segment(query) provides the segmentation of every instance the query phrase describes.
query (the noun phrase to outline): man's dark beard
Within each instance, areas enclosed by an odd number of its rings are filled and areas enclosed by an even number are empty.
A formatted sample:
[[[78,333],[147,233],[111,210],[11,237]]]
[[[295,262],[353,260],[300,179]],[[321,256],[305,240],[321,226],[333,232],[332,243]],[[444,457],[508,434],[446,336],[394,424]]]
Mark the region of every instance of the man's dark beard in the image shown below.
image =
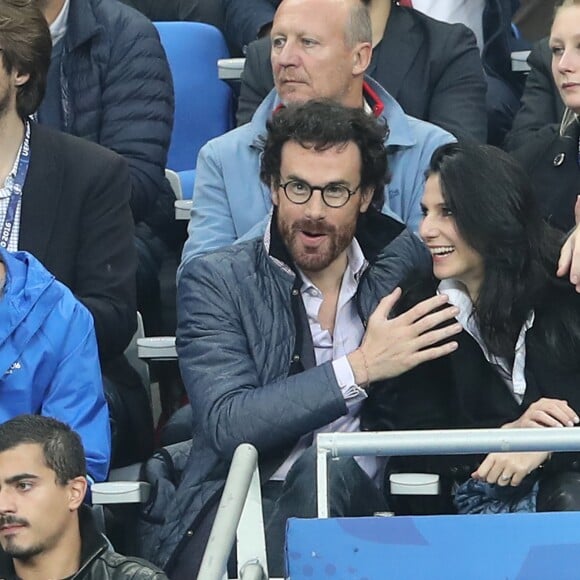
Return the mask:
[[[291,224],[286,223],[278,211],[278,228],[284,242],[296,266],[307,272],[318,272],[324,270],[351,244],[356,228],[356,222],[351,225],[347,224],[340,229],[335,226],[324,221],[320,221],[305,219],[298,220]],[[326,252],[323,256],[318,252],[298,254],[295,241],[300,231],[306,231],[312,234],[326,234],[329,245]]]

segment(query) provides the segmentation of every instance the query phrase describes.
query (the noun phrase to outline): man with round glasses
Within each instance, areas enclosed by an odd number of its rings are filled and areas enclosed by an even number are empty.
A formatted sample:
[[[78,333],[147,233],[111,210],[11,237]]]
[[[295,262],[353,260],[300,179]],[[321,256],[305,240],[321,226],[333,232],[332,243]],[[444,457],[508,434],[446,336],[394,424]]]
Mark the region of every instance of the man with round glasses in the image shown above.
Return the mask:
[[[280,185],[289,200],[296,204],[304,204],[308,202],[315,191],[320,191],[322,199],[327,206],[335,208],[339,208],[346,204],[351,196],[357,192],[358,186],[354,190],[350,190],[345,185],[337,183],[330,183],[322,187],[317,186],[313,186],[301,180],[292,180]]]
[[[396,220],[381,213],[388,162],[384,142],[385,126],[363,111],[327,101],[311,101],[303,105],[289,105],[271,118],[261,163],[261,179],[270,187],[273,209],[265,237],[243,242],[187,262],[179,282],[177,350],[197,429],[189,461],[174,502],[168,507],[158,561],[173,578],[192,577],[200,562],[195,560],[206,540],[233,451],[241,442],[251,442],[259,451],[270,576],[282,576],[285,522],[289,516],[315,517],[315,477],[313,441],[316,433],[373,429],[379,408],[387,410],[391,396],[383,381],[420,363],[452,352],[454,327],[434,328],[454,316],[443,295],[431,299],[401,317],[387,318],[400,293],[396,286],[414,270],[429,271],[430,258],[420,241]],[[375,458],[339,459],[330,470],[330,503],[332,515],[361,516],[386,509],[382,489],[382,462]]]

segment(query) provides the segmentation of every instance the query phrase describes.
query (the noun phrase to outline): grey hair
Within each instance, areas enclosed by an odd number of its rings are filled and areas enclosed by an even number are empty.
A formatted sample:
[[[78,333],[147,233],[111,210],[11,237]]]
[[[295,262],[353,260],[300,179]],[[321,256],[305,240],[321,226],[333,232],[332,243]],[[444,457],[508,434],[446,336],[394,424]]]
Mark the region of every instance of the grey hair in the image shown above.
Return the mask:
[[[359,43],[372,43],[372,28],[370,16],[368,8],[363,2],[357,1],[355,5],[351,8],[346,30],[346,41],[348,46],[351,47]]]

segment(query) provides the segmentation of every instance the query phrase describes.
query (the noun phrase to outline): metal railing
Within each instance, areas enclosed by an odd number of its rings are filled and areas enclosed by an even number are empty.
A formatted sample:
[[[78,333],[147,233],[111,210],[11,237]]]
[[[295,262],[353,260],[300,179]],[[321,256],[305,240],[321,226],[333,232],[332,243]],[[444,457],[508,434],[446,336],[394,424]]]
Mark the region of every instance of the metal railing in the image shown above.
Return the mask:
[[[317,497],[319,518],[328,518],[328,471],[330,458],[371,455],[380,456],[487,453],[492,452],[551,451],[580,451],[580,428],[535,428],[517,429],[438,430],[342,433],[325,433],[317,435]]]
[[[262,580],[268,577],[258,464],[258,455],[255,447],[249,444],[241,444],[235,451],[222,496],[202,561],[197,580],[210,580],[227,579],[227,563],[237,534],[238,540],[237,544],[238,578],[242,580]]]

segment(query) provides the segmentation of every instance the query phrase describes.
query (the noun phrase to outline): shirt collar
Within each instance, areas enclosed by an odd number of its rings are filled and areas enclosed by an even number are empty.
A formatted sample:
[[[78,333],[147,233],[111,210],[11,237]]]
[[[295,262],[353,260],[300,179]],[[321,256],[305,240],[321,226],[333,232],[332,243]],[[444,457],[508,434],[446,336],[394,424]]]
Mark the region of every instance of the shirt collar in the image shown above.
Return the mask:
[[[0,198],[10,197],[12,184],[13,184],[18,168],[19,163],[22,149],[25,137],[24,137],[23,141],[20,146],[13,165],[11,169],[4,182],[5,183],[0,184]]]
[[[53,47],[66,35],[67,29],[70,0],[66,0],[60,12],[57,17],[50,26],[50,31]]]
[[[477,324],[473,317],[473,304],[465,286],[459,281],[455,279],[445,279],[440,282],[437,292],[439,294],[446,294],[449,298],[449,303],[455,306],[459,309],[459,313],[456,318],[461,325],[473,335],[475,331],[479,336],[479,329]],[[526,332],[533,326],[535,318],[535,314],[534,310],[530,310],[519,334],[515,348],[516,352],[524,344]]]
[[[347,270],[357,284],[359,283],[360,277],[368,265],[361,248],[355,237],[347,249]],[[302,285],[301,291],[304,292],[310,288],[315,288],[315,286],[305,273],[300,268],[296,267],[303,282]]]
[[[363,83],[363,108],[365,113],[374,115],[376,118],[380,117],[383,112],[385,107],[379,96],[366,80]],[[276,97],[273,104],[273,113],[277,112],[285,106],[276,92]]]
[[[365,76],[363,87],[364,95],[365,111],[371,111],[377,117],[386,120],[388,128],[388,133],[385,143],[388,147],[412,147],[418,143],[411,124],[419,122],[418,120],[408,116],[397,102],[379,83],[369,76]],[[260,104],[260,118],[264,113],[263,106],[275,112],[284,106],[274,87],[269,96]],[[253,143],[259,146],[260,141],[258,140]],[[254,117],[257,118],[257,112]]]

